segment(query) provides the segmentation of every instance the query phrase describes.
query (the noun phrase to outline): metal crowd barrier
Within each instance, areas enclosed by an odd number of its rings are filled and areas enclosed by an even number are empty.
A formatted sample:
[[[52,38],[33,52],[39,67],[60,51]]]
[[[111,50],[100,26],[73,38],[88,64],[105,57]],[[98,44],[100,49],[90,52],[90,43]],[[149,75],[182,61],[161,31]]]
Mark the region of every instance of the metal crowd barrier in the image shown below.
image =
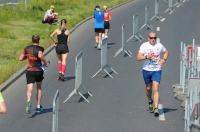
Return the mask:
[[[183,101],[185,109],[185,114],[184,118],[185,122],[185,129],[184,127],[185,132],[199,132],[200,130],[200,45],[196,44],[195,39],[193,39],[191,44],[186,45],[186,44],[182,42],[180,43],[181,47],[180,60],[180,83],[179,85],[175,85],[176,96],[175,97],[180,100]]]
[[[184,1],[185,0],[177,0],[175,4],[174,3],[174,7],[178,7],[177,8],[183,5]]]
[[[149,20],[149,9],[147,5],[145,8],[145,21],[143,25],[141,26],[140,30],[144,28],[146,28],[147,30],[151,30],[154,28],[152,27],[154,26],[150,25]]]
[[[75,61],[75,87],[74,89],[68,96],[64,101],[63,103],[66,103],[74,94],[78,94],[79,95],[88,103],[89,103],[89,100],[85,98],[85,96],[78,90],[82,87],[83,88],[85,88],[83,84],[82,83],[82,65],[83,61],[82,63],[83,58],[82,60],[83,53],[81,50],[77,55]],[[88,91],[87,93],[91,96],[94,96]]]
[[[21,4],[23,3],[15,2],[8,2],[6,3],[7,2],[0,4],[0,7],[3,6],[16,5]],[[28,0],[24,0],[25,9],[27,9]]]
[[[129,50],[125,48],[125,28],[126,30],[124,23],[122,26],[122,40],[121,44],[122,44],[120,49],[115,53],[114,57],[118,56],[121,52],[124,52],[124,54],[129,55],[127,56],[132,57],[132,52]]]
[[[165,13],[169,12],[167,13],[171,14],[175,11],[173,3],[173,0],[168,0],[168,7],[165,11]]]
[[[187,78],[185,78],[189,76],[186,76],[186,71],[188,62],[186,61],[188,60],[187,57],[187,50],[186,43],[185,45],[182,41],[181,43],[181,48],[180,63],[180,84],[182,88],[182,92],[185,93],[186,81]]]
[[[115,74],[119,74],[110,66],[109,66],[107,57],[108,55],[107,54],[107,50],[108,38],[103,38],[101,48],[101,65],[100,69],[91,77],[93,78],[98,74],[103,71],[110,77],[113,78],[113,77],[110,73],[110,72],[114,72]]]
[[[188,79],[191,78],[199,78],[200,80],[200,45],[199,47],[196,43],[195,45],[195,40],[194,38],[192,44],[186,45],[186,44],[182,42],[180,43],[181,47],[180,56],[180,79],[179,86],[174,86],[182,92],[182,94],[186,94],[187,93],[188,85]]]
[[[184,118],[185,122],[185,132],[199,132],[200,130],[200,117],[199,119],[200,115],[200,80],[198,79],[193,78],[189,79],[188,91],[186,100],[185,101],[185,116]]]
[[[57,90],[54,96],[53,101],[53,113],[52,128],[52,132],[58,132],[58,125],[59,111],[59,90]]]
[[[199,45],[198,46],[195,42],[195,39],[193,39],[193,41],[192,45],[189,45],[188,50],[188,74],[189,78],[200,78],[200,59],[199,61],[200,56]]]
[[[134,15],[136,16],[133,15],[133,33],[132,36],[130,36],[127,40],[128,43],[130,40],[135,38],[136,40],[141,42],[142,40],[143,39],[144,39],[140,33],[139,32],[139,20],[138,15]]]
[[[162,17],[159,13],[159,0],[155,0],[155,5],[154,16],[150,19],[153,20],[155,19],[160,21],[162,22],[165,21],[166,18]]]
[[[13,3],[9,2],[9,3],[0,4],[0,6],[4,6],[11,5],[18,5],[20,3]]]

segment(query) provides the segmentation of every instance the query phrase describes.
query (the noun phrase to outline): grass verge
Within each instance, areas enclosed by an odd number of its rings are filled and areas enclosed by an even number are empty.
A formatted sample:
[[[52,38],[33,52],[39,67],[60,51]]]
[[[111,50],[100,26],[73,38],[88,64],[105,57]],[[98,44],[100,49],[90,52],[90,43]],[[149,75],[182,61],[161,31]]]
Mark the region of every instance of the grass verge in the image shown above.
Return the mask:
[[[55,9],[59,14],[59,18],[66,18],[68,21],[68,27],[69,29],[76,25],[79,22],[87,17],[92,15],[94,7],[98,4],[102,7],[104,4],[110,7],[126,1],[128,0],[30,0],[25,10],[24,0],[21,0],[19,5],[13,6],[8,6],[0,7],[0,40],[1,44],[0,53],[0,84],[6,80],[14,73],[25,65],[25,62],[20,62],[18,59],[19,55],[23,48],[31,43],[31,36],[34,34],[39,34],[41,37],[41,45],[46,48],[50,46],[51,41],[49,37],[50,32],[54,30],[57,26],[55,25],[50,28],[47,24],[42,24],[41,21],[45,12],[51,5],[55,5]]]

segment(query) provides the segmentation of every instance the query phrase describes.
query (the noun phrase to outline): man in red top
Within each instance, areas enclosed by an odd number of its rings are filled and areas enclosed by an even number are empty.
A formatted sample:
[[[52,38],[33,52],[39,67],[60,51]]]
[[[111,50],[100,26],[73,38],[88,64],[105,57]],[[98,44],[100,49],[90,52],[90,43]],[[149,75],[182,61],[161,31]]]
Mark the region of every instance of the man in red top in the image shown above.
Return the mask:
[[[36,81],[37,87],[37,98],[36,96],[37,103],[36,112],[39,113],[42,111],[41,101],[42,97],[42,81],[44,77],[43,76],[43,71],[41,67],[43,62],[47,67],[48,64],[43,54],[44,48],[40,46],[39,47],[39,42],[40,38],[39,35],[33,35],[32,38],[32,44],[29,46],[28,46],[25,48],[24,49],[20,55],[19,60],[22,61],[26,59],[28,60],[27,68],[26,70],[27,88],[27,100],[26,109],[26,113],[30,114],[31,112],[31,99],[33,87],[33,86]]]
[[[104,11],[104,25],[105,33],[105,37],[108,37],[108,33],[110,28],[110,23],[109,22],[111,19],[111,13],[112,12],[108,11],[107,6],[104,5],[103,7]]]

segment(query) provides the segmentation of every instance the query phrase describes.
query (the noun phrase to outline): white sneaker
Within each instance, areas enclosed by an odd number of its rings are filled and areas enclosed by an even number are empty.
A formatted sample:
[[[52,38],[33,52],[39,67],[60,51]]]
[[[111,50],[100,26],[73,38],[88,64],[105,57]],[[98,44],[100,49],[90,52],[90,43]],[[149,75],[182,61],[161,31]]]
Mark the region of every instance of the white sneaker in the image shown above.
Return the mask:
[[[99,49],[101,49],[101,45],[99,43],[97,47]]]
[[[105,34],[102,34],[102,38],[106,37],[105,36]]]

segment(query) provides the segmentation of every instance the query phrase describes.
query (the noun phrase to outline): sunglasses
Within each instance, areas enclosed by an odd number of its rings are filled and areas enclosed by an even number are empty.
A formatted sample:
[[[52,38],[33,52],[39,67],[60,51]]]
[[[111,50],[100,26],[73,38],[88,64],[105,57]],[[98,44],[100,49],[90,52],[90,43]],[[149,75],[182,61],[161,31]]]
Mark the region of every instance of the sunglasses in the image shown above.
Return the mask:
[[[157,37],[149,37],[149,39],[157,39]]]

